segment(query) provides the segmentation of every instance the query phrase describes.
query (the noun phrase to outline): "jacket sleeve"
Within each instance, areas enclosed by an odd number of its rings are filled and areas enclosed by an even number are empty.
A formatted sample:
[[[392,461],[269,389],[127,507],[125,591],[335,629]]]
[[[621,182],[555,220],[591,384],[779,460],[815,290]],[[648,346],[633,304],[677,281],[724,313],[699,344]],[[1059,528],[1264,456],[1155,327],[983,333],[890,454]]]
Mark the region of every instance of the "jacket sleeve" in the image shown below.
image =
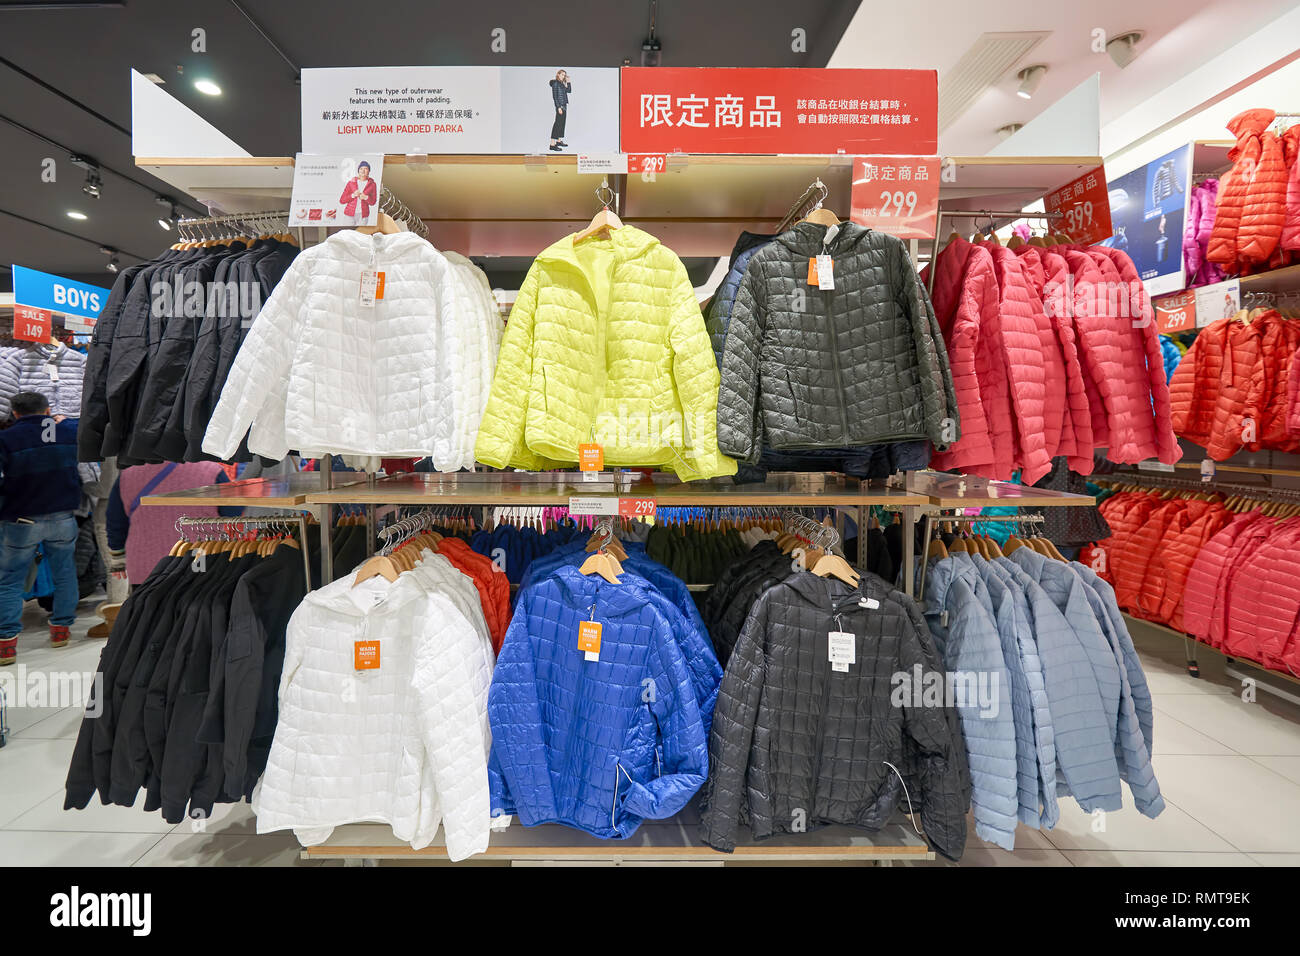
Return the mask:
[[[495,375],[476,441],[475,454],[479,461],[496,468],[509,468],[513,461],[521,461],[530,455],[523,441],[533,365],[533,326],[538,299],[539,271],[535,262],[523,282],[511,311],[502,342]]]
[[[526,805],[541,806],[553,805],[555,799],[549,771],[542,756],[547,750],[541,731],[543,722],[537,695],[537,682],[529,637],[529,622],[536,620],[532,593],[522,593],[495,667],[488,700],[489,719],[492,735],[489,763],[489,797],[492,816],[507,815],[517,812],[517,803],[511,789],[522,795]]]
[[[487,741],[483,739],[483,722],[475,700],[473,667],[479,642],[472,626],[443,595],[438,595],[426,618],[426,633],[417,648],[413,682],[419,697],[419,726],[433,774],[437,802],[441,805],[448,857],[454,862],[485,851],[489,841],[489,797],[487,773]],[[422,833],[411,843],[427,845],[434,834]]]
[[[764,304],[761,297],[762,283],[762,260],[752,261],[739,286],[733,305],[724,345],[717,413],[717,440],[719,451],[736,459],[751,462],[757,460],[761,451],[759,395],[761,369],[760,363],[765,326]]]
[[[666,819],[680,811],[705,782],[708,768],[707,745],[693,684],[674,633],[666,618],[660,615],[650,656],[652,696],[649,705],[659,727],[659,740],[663,755],[662,774],[643,783],[633,781],[619,795],[623,810],[645,819]]]
[[[670,331],[670,342],[673,353],[673,378],[682,407],[684,436],[683,456],[694,467],[679,474],[683,479],[706,478],[735,474],[735,463],[718,452],[717,423],[720,376],[691,282],[684,266],[678,261],[676,293],[677,303]]]
[[[8,351],[0,361],[0,422],[7,421],[11,413],[11,400],[21,390],[20,377],[20,368],[22,351],[16,348]]]
[[[310,285],[310,260],[299,258],[286,274],[249,329],[248,336],[236,355],[209,423],[202,445],[203,451],[222,460],[229,460],[237,450],[243,437],[262,408],[268,396],[274,394],[278,384],[287,381],[300,328],[299,310]]]
[[[900,274],[898,303],[911,322],[924,410],[924,419],[927,435],[938,451],[945,451],[950,443],[961,437],[960,418],[947,352],[929,296],[899,242],[895,244],[896,265]]]
[[[722,852],[734,852],[742,807],[746,795],[746,781],[751,746],[758,719],[759,706],[764,682],[766,657],[764,650],[767,629],[768,599],[764,597],[752,610],[729,660],[717,700],[709,744],[710,775],[708,782],[707,806],[702,819],[702,841]]]

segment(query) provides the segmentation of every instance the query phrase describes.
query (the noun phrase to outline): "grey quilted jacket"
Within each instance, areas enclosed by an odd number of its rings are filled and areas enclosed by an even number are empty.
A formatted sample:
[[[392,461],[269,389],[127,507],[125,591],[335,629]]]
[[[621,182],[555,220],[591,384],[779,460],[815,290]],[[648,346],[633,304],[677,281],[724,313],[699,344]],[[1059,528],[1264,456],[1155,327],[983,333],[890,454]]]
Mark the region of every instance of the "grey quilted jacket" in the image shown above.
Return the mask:
[[[81,414],[82,388],[87,356],[60,344],[56,346],[38,345],[30,349],[15,348],[0,358],[0,419],[8,418],[11,411],[10,403],[14,395],[27,391],[38,392],[46,396],[54,414],[77,417]]]
[[[825,246],[826,227],[801,222],[751,257],[737,292],[723,350],[718,417],[718,446],[731,457],[755,462],[764,444],[774,449],[812,449],[928,439],[941,450],[960,435],[958,411],[945,347],[928,297],[899,239],[846,222]],[[833,257],[834,289],[822,290],[807,282],[810,258],[825,252]]]
[[[838,823],[875,830],[888,824],[897,806],[911,804],[919,813],[925,835],[940,853],[957,858],[964,848],[970,783],[960,727],[950,707],[920,703],[920,692],[900,694],[895,685],[896,675],[940,675],[939,659],[916,604],[875,576],[865,574],[856,590],[837,580],[803,573],[767,590],[754,606],[726,668],[714,715],[702,831],[703,842],[727,853],[735,848],[742,806],[747,805],[754,839]],[[828,655],[829,632],[853,633],[854,660],[844,671],[833,671]]]

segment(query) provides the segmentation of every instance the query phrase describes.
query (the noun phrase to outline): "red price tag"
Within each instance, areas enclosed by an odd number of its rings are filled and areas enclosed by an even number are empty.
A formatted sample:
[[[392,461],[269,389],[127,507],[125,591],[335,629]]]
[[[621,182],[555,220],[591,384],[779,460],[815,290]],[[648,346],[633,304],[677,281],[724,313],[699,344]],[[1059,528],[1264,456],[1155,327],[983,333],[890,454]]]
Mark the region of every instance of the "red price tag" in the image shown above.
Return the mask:
[[[625,497],[619,499],[619,516],[626,518],[651,517],[656,514],[656,501],[652,498],[629,498]]]
[[[13,322],[14,329],[13,334],[13,339],[34,342],[48,342],[51,333],[52,313],[48,310],[15,304]]]
[[[855,223],[905,239],[934,238],[941,174],[939,158],[935,156],[860,156],[854,158],[850,218]]]
[[[1153,303],[1155,309],[1157,328],[1160,333],[1171,334],[1196,329],[1196,293],[1189,291],[1157,299]]]
[[[661,153],[654,154],[630,153],[627,157],[628,175],[647,174],[656,174],[666,172],[666,155]]]
[[[1053,231],[1063,232],[1078,244],[1091,245],[1108,238],[1113,234],[1107,181],[1103,167],[1097,167],[1044,197],[1044,207],[1047,212],[1060,212],[1063,216],[1054,222]]]

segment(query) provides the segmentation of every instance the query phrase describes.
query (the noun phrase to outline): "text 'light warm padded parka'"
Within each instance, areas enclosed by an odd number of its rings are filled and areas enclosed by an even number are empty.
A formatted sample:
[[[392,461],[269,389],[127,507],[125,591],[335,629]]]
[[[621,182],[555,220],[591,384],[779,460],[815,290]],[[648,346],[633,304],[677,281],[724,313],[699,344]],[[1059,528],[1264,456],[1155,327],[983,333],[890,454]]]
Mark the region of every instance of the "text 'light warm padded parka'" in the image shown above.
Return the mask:
[[[940,450],[960,436],[957,404],[944,343],[929,300],[900,239],[845,222],[826,245],[827,228],[802,221],[752,257],[736,297],[723,353],[722,384],[718,405],[718,442],[723,454],[755,462],[763,446],[779,450],[847,447],[929,438]],[[833,258],[834,288],[825,290],[807,282],[810,258],[825,253]]]
[[[606,466],[665,466],[686,480],[735,474],[735,463],[718,454],[715,430],[719,374],[693,287],[681,260],[653,236],[628,225],[613,230],[608,238],[591,238],[576,244],[570,235],[544,250],[531,266],[512,309],[476,447],[477,459],[491,466],[543,469],[577,461],[580,443],[601,443]]]

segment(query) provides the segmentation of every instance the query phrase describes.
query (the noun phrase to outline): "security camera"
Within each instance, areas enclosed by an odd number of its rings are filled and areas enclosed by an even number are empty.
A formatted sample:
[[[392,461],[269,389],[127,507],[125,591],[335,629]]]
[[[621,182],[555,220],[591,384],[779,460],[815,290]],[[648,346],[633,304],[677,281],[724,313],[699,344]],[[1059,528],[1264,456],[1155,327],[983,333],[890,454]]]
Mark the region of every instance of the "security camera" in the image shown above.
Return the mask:
[[[1127,67],[1137,56],[1137,45],[1144,36],[1143,31],[1130,31],[1114,37],[1107,41],[1105,48],[1113,62],[1122,69]]]

